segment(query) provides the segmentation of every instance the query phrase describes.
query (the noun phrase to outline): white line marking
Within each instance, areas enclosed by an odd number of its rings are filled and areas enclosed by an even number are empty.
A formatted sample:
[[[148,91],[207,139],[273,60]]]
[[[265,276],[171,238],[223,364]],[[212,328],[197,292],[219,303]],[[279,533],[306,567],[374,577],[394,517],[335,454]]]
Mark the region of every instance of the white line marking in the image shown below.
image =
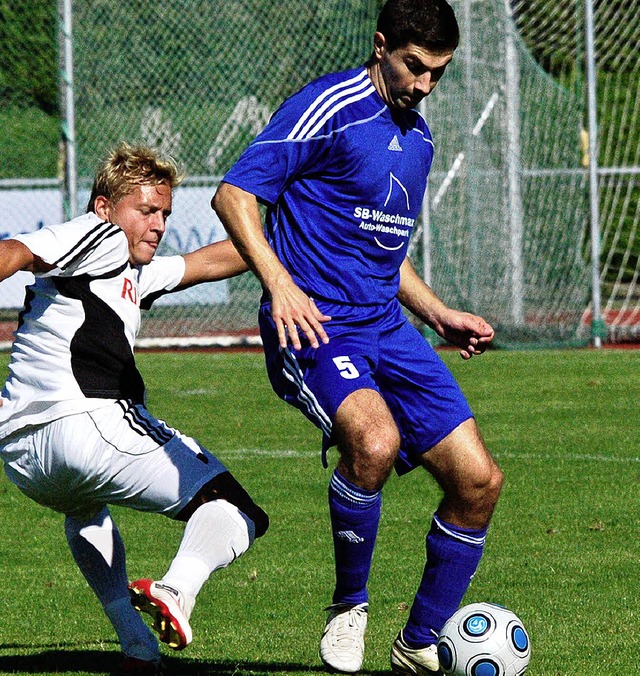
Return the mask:
[[[551,460],[555,461],[560,460],[564,460],[580,462],[585,461],[605,463],[635,464],[640,463],[640,457],[635,457],[625,458],[613,456],[608,456],[592,454],[578,454],[572,453],[568,454],[548,455],[540,453],[497,452],[493,454],[498,458],[540,460],[547,461]]]
[[[255,458],[255,456],[269,458],[311,458],[315,457],[320,458],[320,448],[316,451],[304,451],[280,449],[279,450],[261,449],[234,449],[232,450],[213,452],[220,457],[230,457],[239,458],[248,457]]]
[[[547,455],[540,453],[494,452],[496,458],[550,461],[564,460],[574,462],[581,462],[586,461],[599,463],[640,464],[640,457],[633,457],[629,458],[591,454],[571,454]],[[240,458],[244,457],[285,458],[311,458],[320,457],[320,449],[311,451],[304,451],[288,449],[233,449],[225,451],[213,452],[221,457],[227,457]]]

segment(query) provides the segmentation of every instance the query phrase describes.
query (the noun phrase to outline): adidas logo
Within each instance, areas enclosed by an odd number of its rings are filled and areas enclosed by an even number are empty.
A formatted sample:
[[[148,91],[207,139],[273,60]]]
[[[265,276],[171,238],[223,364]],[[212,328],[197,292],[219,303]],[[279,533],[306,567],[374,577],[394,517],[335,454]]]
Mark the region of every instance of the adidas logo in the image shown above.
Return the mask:
[[[343,540],[356,544],[364,542],[364,538],[357,535],[351,530],[345,531],[338,531],[336,534],[337,538]]]
[[[163,583],[157,582],[155,584],[156,589],[164,590],[165,591],[173,595],[177,598],[179,598],[180,594],[180,592],[176,589]]]
[[[388,146],[388,150],[402,152],[403,150],[398,140],[397,134],[396,136],[395,134],[393,138],[391,141]]]

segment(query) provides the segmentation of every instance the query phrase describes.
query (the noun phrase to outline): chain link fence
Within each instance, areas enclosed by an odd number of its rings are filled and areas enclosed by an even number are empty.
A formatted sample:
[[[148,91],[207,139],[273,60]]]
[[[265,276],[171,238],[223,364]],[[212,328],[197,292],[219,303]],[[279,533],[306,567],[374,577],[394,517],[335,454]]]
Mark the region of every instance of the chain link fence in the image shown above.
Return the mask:
[[[83,212],[94,168],[106,150],[121,140],[148,142],[174,155],[187,171],[188,179],[178,190],[163,253],[182,252],[225,236],[208,204],[219,180],[285,97],[321,73],[353,67],[367,59],[380,2],[373,0],[284,0],[278,4],[264,0],[178,0],[170,4],[122,0],[7,0],[2,5],[2,63],[31,72],[31,79],[57,85],[51,71],[60,66],[63,84],[73,83],[73,115],[70,119],[67,98],[45,97],[3,68],[0,142],[7,148],[19,147],[28,167],[16,160],[0,168],[0,236],[64,219],[64,205],[57,187],[66,167],[59,147],[60,127],[74,143],[75,209]],[[436,140],[436,155],[422,221],[410,253],[433,287],[448,303],[483,314],[498,327],[502,345],[584,344],[590,339],[590,303],[589,156],[584,0],[453,0],[463,38],[452,65],[423,110]],[[640,314],[638,294],[640,105],[638,87],[640,19],[632,1],[595,2],[599,139],[598,167],[603,306],[610,340],[633,339]],[[249,275],[168,297],[172,305],[159,305],[145,318],[140,340],[158,344],[170,336],[197,340],[254,334],[260,288],[253,276]],[[71,11],[73,38],[65,41],[63,10]],[[72,73],[65,69],[64,49],[65,44],[72,46]],[[37,56],[46,66],[44,71],[23,64]],[[5,281],[0,286],[0,303],[10,307]],[[38,39],[33,38],[28,16],[36,17]]]
[[[172,154],[185,167],[188,179],[177,193],[174,213],[160,253],[171,253],[206,244],[225,235],[209,204],[219,179],[268,120],[281,101],[311,79],[327,71],[345,69],[362,60],[369,53],[377,9],[376,3],[363,0],[329,0],[266,2],[239,0],[212,3],[189,0],[156,4],[135,1],[103,2],[77,0],[73,3],[75,100],[79,195],[86,194],[97,157],[121,139],[140,139]],[[140,335],[141,339],[254,332],[260,290],[255,278],[251,274],[165,297],[170,305],[156,305],[147,316]]]

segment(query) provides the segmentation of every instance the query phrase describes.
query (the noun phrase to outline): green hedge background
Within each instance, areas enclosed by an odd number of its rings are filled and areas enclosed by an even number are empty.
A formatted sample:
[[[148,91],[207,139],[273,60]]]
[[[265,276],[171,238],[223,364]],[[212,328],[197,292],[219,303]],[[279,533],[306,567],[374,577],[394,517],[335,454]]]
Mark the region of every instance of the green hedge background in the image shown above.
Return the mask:
[[[60,133],[58,90],[58,71],[57,16],[56,3],[51,0],[0,0],[0,131],[0,179],[21,178],[54,178],[60,175],[59,151]],[[640,124],[634,119],[618,119],[620,107],[615,102],[628,96],[628,92],[638,87],[638,71],[612,73],[621,61],[629,62],[628,53],[638,47],[632,39],[622,40],[614,52],[615,58],[601,58],[598,76],[600,124],[602,136],[623,125],[629,149],[640,145]],[[634,275],[640,256],[640,238],[634,238],[634,218],[640,199],[640,181],[635,177],[628,204],[619,206],[625,210],[622,235],[612,234],[603,238],[603,260],[611,254],[614,265],[608,268],[607,280],[616,279],[620,267],[624,267],[623,277],[630,280]],[[544,43],[537,35],[523,30],[523,38],[540,64],[564,86],[573,87],[579,78],[578,67],[572,60],[574,56],[557,45]],[[614,189],[603,185],[602,201],[610,199]],[[607,166],[611,161],[601,148],[600,166]],[[633,0],[612,0],[623,8]],[[170,48],[167,58],[176,58]],[[541,4],[558,0],[536,0]],[[107,29],[117,31],[117,25]],[[632,255],[626,254],[631,245]],[[609,30],[601,32],[607,37]]]

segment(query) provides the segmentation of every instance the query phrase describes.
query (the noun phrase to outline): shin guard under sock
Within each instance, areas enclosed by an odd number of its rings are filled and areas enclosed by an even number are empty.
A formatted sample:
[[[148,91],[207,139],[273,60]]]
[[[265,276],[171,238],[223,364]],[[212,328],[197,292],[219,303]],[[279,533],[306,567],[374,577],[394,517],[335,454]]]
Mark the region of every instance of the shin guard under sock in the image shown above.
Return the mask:
[[[336,585],[333,599],[334,603],[360,604],[368,600],[367,584],[376,540],[381,510],[381,491],[372,491],[363,489],[349,482],[335,470],[330,483],[328,494],[335,556],[336,576]]]
[[[427,559],[422,578],[412,606],[409,619],[403,633],[404,640],[411,648],[419,648],[435,643],[442,626],[458,608],[470,584],[482,556],[487,529],[468,529],[448,524],[435,515],[426,540]]]

